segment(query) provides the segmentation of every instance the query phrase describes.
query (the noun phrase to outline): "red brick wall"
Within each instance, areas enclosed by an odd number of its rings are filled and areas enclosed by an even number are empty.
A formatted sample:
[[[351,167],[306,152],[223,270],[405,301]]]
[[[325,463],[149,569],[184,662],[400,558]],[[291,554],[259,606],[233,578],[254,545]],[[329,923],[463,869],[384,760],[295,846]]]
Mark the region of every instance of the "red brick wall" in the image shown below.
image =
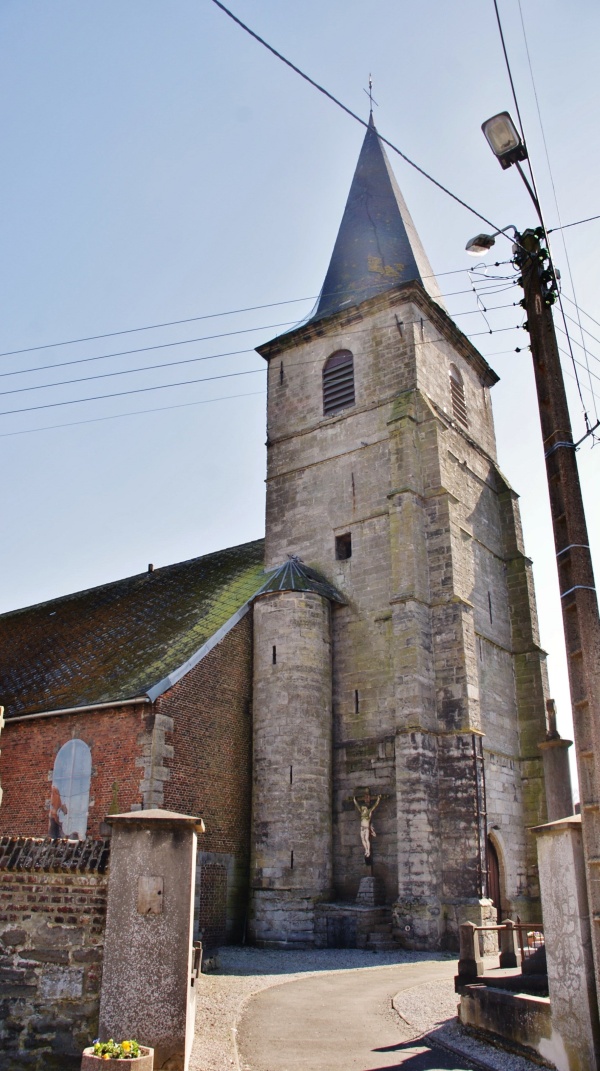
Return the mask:
[[[0,834],[44,836],[48,833],[48,804],[55,757],[61,746],[75,735],[91,748],[92,770],[87,835],[94,838],[100,835],[100,825],[111,808],[115,782],[117,809],[122,812],[129,811],[133,804],[141,803],[140,784],[144,771],[135,761],[141,754],[143,740],[149,731],[147,725],[150,705],[115,708],[14,723],[7,719],[0,740],[0,781],[4,793],[0,810]]]
[[[204,818],[207,833],[200,836],[198,848],[204,852],[230,853],[247,863],[249,855],[251,780],[252,616],[249,612],[205,658],[156,704],[161,713],[174,719],[173,734],[167,733],[167,742],[175,747],[173,757],[163,760],[172,777],[164,783],[164,807]]]

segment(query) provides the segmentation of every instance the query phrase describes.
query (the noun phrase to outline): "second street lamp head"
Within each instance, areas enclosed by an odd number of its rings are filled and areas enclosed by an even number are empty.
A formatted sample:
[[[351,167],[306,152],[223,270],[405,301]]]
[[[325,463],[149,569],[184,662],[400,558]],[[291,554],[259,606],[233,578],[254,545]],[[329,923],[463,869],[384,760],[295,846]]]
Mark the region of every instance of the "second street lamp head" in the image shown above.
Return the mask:
[[[477,235],[468,242],[465,248],[468,253],[474,256],[478,256],[486,253],[492,248],[495,243],[495,236],[481,233]]]
[[[502,168],[506,169],[515,163],[527,159],[527,151],[513,122],[508,112],[501,112],[482,123],[482,130],[492,150],[498,159]]]

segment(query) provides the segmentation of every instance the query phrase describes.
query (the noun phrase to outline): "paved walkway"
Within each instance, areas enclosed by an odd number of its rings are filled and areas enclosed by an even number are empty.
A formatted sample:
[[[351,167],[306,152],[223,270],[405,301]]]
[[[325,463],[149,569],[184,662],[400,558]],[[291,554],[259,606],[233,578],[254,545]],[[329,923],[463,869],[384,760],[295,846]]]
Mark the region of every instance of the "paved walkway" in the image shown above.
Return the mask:
[[[530,1062],[467,1036],[456,1023],[457,998],[452,984],[457,962],[444,954],[409,953],[399,950],[392,953],[370,953],[353,950],[276,951],[230,946],[219,951],[220,969],[214,973],[202,975],[199,981],[195,1039],[189,1071],[308,1071],[471,1071],[472,1067],[486,1071],[540,1071]]]
[[[404,1026],[391,1004],[394,994],[440,980],[451,979],[456,971],[455,963],[434,962],[376,968],[365,971],[344,971],[314,976],[272,987],[254,996],[247,1005],[237,1032],[238,1054],[241,1071],[386,1071],[400,1068],[404,1071],[470,1071],[475,1064],[414,1039],[414,1030]]]

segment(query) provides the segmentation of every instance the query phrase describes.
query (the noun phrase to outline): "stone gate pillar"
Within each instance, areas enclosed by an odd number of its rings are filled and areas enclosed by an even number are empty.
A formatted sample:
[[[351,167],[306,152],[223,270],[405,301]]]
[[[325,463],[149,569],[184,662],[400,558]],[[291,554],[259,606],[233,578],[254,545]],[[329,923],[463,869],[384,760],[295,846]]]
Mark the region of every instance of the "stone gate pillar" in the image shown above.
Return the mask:
[[[600,1067],[600,1034],[590,928],[599,923],[590,916],[586,884],[581,815],[574,815],[532,829],[537,836],[537,845],[552,1024],[552,1038],[539,1047],[540,1054],[548,1059],[561,1071],[576,1071]]]
[[[113,827],[111,848],[104,960],[100,1005],[100,1040],[134,1038],[155,1050],[155,1070],[186,1071],[193,1041],[196,983],[193,961],[192,936],[197,833],[205,830],[200,818],[154,809],[110,816],[107,820]]]

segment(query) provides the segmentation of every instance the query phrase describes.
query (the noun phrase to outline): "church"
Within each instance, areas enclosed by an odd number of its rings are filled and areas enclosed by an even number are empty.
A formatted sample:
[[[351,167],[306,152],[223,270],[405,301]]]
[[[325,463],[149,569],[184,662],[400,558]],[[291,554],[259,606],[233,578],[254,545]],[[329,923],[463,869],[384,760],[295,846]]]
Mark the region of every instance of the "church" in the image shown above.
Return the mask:
[[[207,829],[199,844],[197,919],[206,941],[247,940],[266,947],[327,946],[457,948],[459,924],[518,912],[525,921],[540,915],[535,844],[529,829],[547,820],[541,745],[546,737],[547,668],[539,640],[530,560],[525,556],[516,494],[498,469],[490,391],[498,377],[446,312],[440,291],[371,118],[318,304],[308,320],[257,349],[268,365],[266,536],[259,540],[4,614],[0,619],[0,701],[6,714],[2,733],[0,831],[3,835],[97,838],[109,835],[107,815],[156,806],[203,817]]]

